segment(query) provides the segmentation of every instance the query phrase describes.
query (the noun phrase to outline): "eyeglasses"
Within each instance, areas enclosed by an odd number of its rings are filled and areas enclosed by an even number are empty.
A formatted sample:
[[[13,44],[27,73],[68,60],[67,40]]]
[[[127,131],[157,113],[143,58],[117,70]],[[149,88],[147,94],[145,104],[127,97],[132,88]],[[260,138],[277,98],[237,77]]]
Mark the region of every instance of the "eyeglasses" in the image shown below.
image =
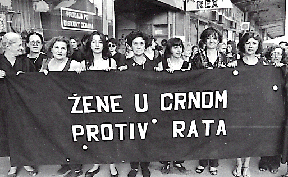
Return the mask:
[[[30,41],[29,43],[32,45],[37,45],[37,46],[43,43],[40,41]]]
[[[116,45],[114,44],[108,44],[109,47],[116,47]]]

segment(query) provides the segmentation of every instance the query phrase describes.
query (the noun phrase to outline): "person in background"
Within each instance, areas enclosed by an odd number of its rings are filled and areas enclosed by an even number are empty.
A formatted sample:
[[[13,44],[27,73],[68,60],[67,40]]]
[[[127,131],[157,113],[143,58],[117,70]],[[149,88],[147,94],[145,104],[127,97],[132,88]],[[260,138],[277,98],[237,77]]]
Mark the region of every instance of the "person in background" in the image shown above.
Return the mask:
[[[119,42],[118,40],[114,38],[110,38],[108,41],[108,43],[109,51],[111,55],[110,57],[114,59],[116,62],[116,64],[118,68],[120,71],[125,70],[127,69],[127,65],[125,63],[125,55],[118,52],[117,47]]]
[[[47,56],[43,51],[43,46],[44,40],[42,35],[36,32],[32,32],[27,35],[26,43],[27,41],[26,47],[27,45],[27,58],[29,58],[34,64],[37,71],[41,71],[40,70],[42,66],[43,59],[47,58]]]
[[[70,36],[70,41],[72,49],[73,49],[73,53],[71,57],[71,59],[76,61],[78,62],[82,62],[84,59],[84,55],[80,49],[81,43],[79,39],[73,36],[71,38]]]
[[[123,54],[125,58],[126,61],[126,55],[125,57],[126,49],[126,43],[124,39],[120,39],[117,45],[116,51],[119,53]]]
[[[226,53],[227,62],[227,66],[230,67],[232,64],[235,68],[237,65],[237,52],[236,43],[230,40],[227,43],[227,48],[225,53]]]
[[[192,46],[192,54],[191,58],[193,59],[195,55],[199,52],[199,47],[197,45],[193,45],[195,46]]]
[[[4,78],[9,74],[13,74],[15,75],[26,72],[34,72],[36,71],[35,67],[31,61],[27,58],[25,57],[21,57],[22,53],[24,49],[22,46],[22,39],[19,33],[7,32],[3,37],[2,41],[2,45],[4,53],[0,56],[0,87],[2,87],[4,83],[3,82],[3,78]],[[5,101],[1,94],[0,98],[1,104],[1,109],[0,107],[3,116],[1,118],[4,120],[1,120],[5,122],[5,118],[7,115],[7,111],[6,113],[7,108],[5,102]],[[25,170],[32,176],[36,176],[38,173],[37,169],[31,166],[24,166]],[[17,175],[17,167],[13,166],[11,166],[7,176],[10,177],[16,177]]]
[[[5,32],[0,32],[0,54],[3,54],[4,50],[3,52],[2,42],[3,36],[7,33]]]
[[[225,56],[227,48],[227,47],[226,43],[219,43],[218,46],[218,52],[220,52],[224,54]]]
[[[268,65],[264,58],[261,57],[262,49],[263,51],[262,44],[262,40],[259,36],[259,35],[255,33],[249,32],[250,33],[245,33],[241,38],[239,42],[239,51],[243,54],[241,58],[238,61],[238,66],[247,66],[251,67],[251,66],[255,67],[264,65]],[[250,157],[246,157],[242,158],[240,157],[236,159],[236,167],[232,172],[232,174],[236,177],[250,177],[250,172],[249,167],[250,161]],[[242,161],[243,158],[243,163]]]
[[[117,62],[111,56],[110,50],[114,53],[114,57],[116,53],[115,48],[116,50],[116,45],[113,40],[109,40],[109,42],[105,39],[108,39],[101,33],[97,31],[94,31],[89,37],[85,47],[86,59],[86,70],[102,70],[106,71],[115,70],[117,69]],[[100,165],[98,164],[94,164],[93,167],[86,171],[85,176],[86,177],[92,177],[98,173],[99,173],[100,169]],[[110,171],[111,177],[118,177],[118,172],[116,167],[115,164],[110,164],[109,167],[110,167]],[[123,54],[118,53],[121,55]]]
[[[160,52],[161,55],[164,56],[164,54],[167,44],[167,39],[162,39],[161,42],[162,50]]]
[[[285,48],[285,47],[287,43],[286,41],[283,41],[279,42],[279,45],[282,49]]]

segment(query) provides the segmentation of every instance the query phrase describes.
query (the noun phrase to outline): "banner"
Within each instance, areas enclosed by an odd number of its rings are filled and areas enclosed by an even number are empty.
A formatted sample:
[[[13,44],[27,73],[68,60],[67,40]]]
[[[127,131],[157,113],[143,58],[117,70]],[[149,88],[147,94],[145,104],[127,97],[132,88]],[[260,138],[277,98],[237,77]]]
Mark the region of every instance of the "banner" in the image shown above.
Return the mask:
[[[9,104],[9,137],[11,160],[12,165],[32,165],[63,164],[67,163],[76,164],[107,163],[116,162],[205,159],[217,159],[280,154],[282,150],[283,130],[285,123],[285,113],[283,95],[284,80],[282,76],[281,69],[270,66],[256,66],[254,67],[241,67],[234,69],[228,69],[201,70],[186,72],[176,72],[172,74],[165,72],[158,72],[112,71],[108,72],[96,71],[88,71],[78,74],[71,72],[51,72],[46,76],[42,73],[28,73],[17,76],[8,76],[6,82],[9,93],[7,100]]]

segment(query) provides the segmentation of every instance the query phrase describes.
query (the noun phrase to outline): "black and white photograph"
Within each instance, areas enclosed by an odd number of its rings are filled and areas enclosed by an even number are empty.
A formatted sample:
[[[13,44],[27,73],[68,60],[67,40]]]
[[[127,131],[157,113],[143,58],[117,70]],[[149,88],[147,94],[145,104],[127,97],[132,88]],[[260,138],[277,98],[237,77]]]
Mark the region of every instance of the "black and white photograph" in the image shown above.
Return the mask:
[[[288,177],[288,12],[288,0],[0,0],[0,177],[183,177]]]

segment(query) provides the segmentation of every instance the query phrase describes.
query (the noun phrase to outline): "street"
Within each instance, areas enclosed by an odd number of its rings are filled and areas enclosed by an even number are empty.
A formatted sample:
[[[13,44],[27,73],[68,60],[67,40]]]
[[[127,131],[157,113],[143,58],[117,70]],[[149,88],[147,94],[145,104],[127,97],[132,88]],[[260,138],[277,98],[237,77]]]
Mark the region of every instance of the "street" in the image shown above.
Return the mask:
[[[151,172],[151,177],[179,177],[184,176],[206,177],[211,176],[206,168],[202,175],[197,174],[194,170],[199,163],[196,161],[185,161],[184,165],[187,170],[187,174],[182,174],[173,167],[168,175],[163,175],[160,171],[161,165],[159,162],[155,162],[151,163],[149,168]],[[258,163],[260,158],[251,158],[250,167],[251,177],[279,177],[284,174],[285,174],[286,170],[286,164],[281,164],[279,171],[276,175],[273,174],[268,171],[264,172],[259,172],[258,167]],[[236,164],[235,159],[229,159],[225,160],[220,160],[219,163],[218,173],[217,177],[226,177],[233,176],[231,172],[234,168],[235,164]],[[60,165],[47,165],[38,167],[39,171],[38,177],[44,177],[59,176],[55,174],[60,167]],[[0,177],[6,177],[7,173],[9,169],[9,158],[5,157],[0,157]],[[130,169],[130,165],[127,163],[123,163],[119,164],[115,164],[119,172],[119,177],[126,177]],[[94,177],[110,177],[109,170],[109,165],[102,165],[99,173]],[[28,173],[22,168],[21,168],[17,176],[22,177],[29,177]],[[87,171],[93,165],[88,164],[83,166],[83,172]],[[141,172],[136,177],[142,177]],[[84,177],[84,174],[80,176]]]

